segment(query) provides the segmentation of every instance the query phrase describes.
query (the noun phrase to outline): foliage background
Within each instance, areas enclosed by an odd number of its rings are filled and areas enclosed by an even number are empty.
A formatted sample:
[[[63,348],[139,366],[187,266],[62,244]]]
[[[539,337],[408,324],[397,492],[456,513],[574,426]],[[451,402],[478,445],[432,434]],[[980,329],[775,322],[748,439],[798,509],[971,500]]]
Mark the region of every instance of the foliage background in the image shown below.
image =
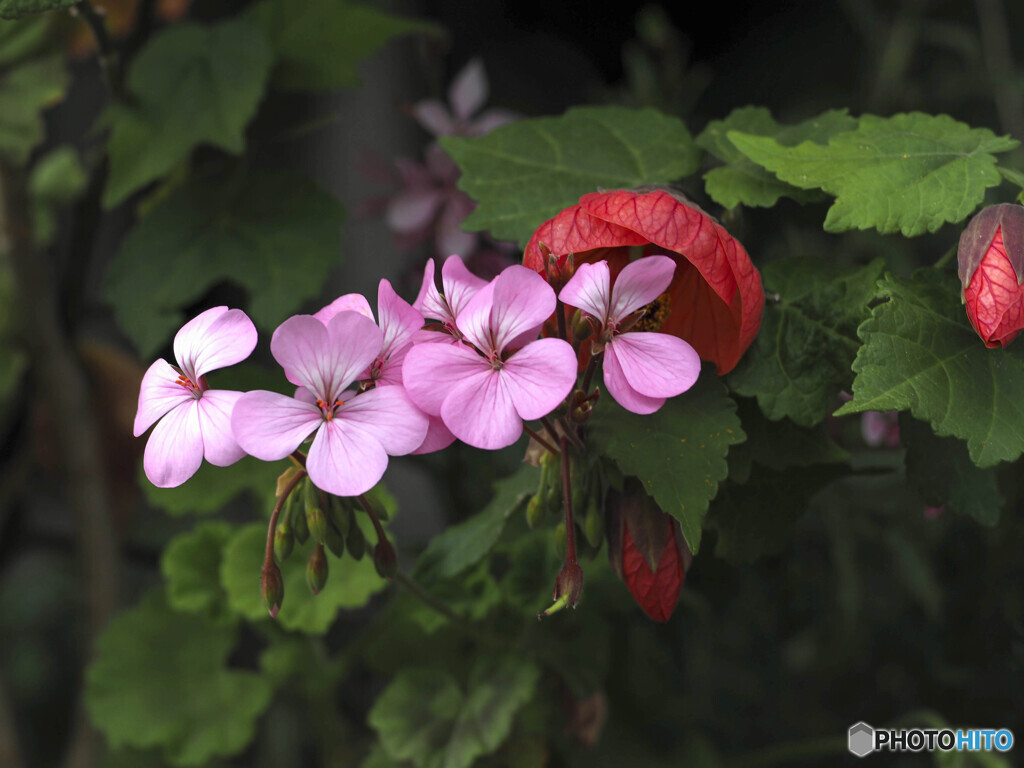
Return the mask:
[[[365,574],[350,577],[275,626],[266,620],[244,566],[230,570],[266,514],[275,471],[252,463],[202,476],[177,495],[152,493],[136,469],[142,442],[128,436],[141,370],[165,347],[176,320],[133,329],[159,292],[195,282],[182,296],[197,307],[246,300],[237,284],[210,286],[208,251],[181,252],[189,235],[224,237],[202,218],[216,202],[239,201],[241,234],[265,226],[254,245],[270,262],[287,252],[297,279],[282,296],[262,296],[263,332],[301,306],[314,308],[341,292],[375,293],[377,279],[389,277],[409,293],[426,252],[398,253],[382,220],[358,217],[359,204],[381,191],[358,170],[369,149],[385,158],[419,154],[428,138],[400,108],[426,96],[442,97],[449,78],[472,56],[482,56],[491,82],[491,102],[528,116],[555,115],[580,103],[651,106],[684,119],[692,134],[746,104],[764,105],[779,122],[796,122],[831,108],[882,115],[918,109],[1024,139],[1024,81],[1019,54],[998,44],[1023,39],[1024,8],[996,2],[739,3],[720,18],[622,5],[597,15],[584,3],[511,4],[438,2],[393,9],[437,27],[361,53],[358,84],[335,61],[313,91],[252,91],[233,83],[235,125],[204,125],[196,115],[162,115],[176,88],[160,61],[147,81],[125,82],[154,103],[128,102],[141,114],[106,116],[125,137],[105,167],[103,135],[93,125],[109,100],[95,56],[72,61],[43,83],[67,94],[39,125],[42,146],[5,144],[5,184],[29,159],[36,170],[54,147],[71,144],[84,173],[59,172],[60,185],[39,200],[36,231],[52,231],[34,282],[4,274],[5,337],[0,500],[0,742],[27,765],[359,765],[447,758],[449,764],[577,765],[833,765],[845,761],[845,730],[854,721],[1020,727],[1024,720],[1024,590],[1022,586],[1019,460],[951,484],[967,497],[953,504],[947,478],[927,474],[937,450],[961,458],[962,443],[941,441],[904,414],[899,446],[869,447],[858,415],[827,421],[829,434],[849,455],[848,462],[813,464],[800,444],[765,421],[739,376],[731,380],[749,442],[729,455],[731,472],[711,510],[706,538],[672,621],[662,627],[646,620],[599,556],[588,568],[587,596],[576,612],[524,630],[523,618],[541,607],[558,567],[550,527],[533,532],[514,514],[488,567],[434,571],[421,559],[414,572],[479,629],[466,631]],[[726,223],[752,254],[770,290],[786,290],[785,257],[820,259],[875,280],[875,258],[900,279],[938,260],[958,238],[959,224],[911,239],[871,232],[822,232],[826,205],[783,200],[776,207],[731,210]],[[517,470],[517,451],[491,456],[467,449],[441,457],[395,462],[387,482],[398,500],[392,530],[410,569],[431,536],[485,507],[494,481]],[[77,486],[61,460],[79,432],[99,434],[109,507],[103,524],[75,515]],[[299,77],[272,68],[287,46],[262,51],[240,22],[220,40],[199,45],[242,79]],[[73,365],[63,383],[84,407],[63,424],[44,371],[24,352],[49,339]],[[166,176],[136,226],[138,199],[105,209],[120,168],[135,168],[144,181]],[[136,244],[158,241],[173,254],[137,275],[116,268]],[[101,660],[89,671],[93,730],[83,708],[83,678],[100,626],[141,600],[98,645]],[[248,12],[236,3],[195,0],[191,18],[230,24]],[[147,12],[122,45],[127,60],[140,55],[160,22]],[[181,169],[192,150],[151,134],[173,116],[172,133],[199,132],[188,180]],[[512,476],[487,519],[500,518],[536,479]],[[45,87],[39,104],[11,101],[0,122],[51,102]],[[493,635],[511,627],[522,632],[518,648],[495,647]],[[464,737],[456,718],[469,711],[485,746]],[[711,208],[699,174],[683,182],[686,191]],[[923,765],[933,758],[908,754],[891,764]],[[288,588],[288,609],[299,609],[302,589]],[[771,460],[788,452],[795,457],[783,473]],[[153,683],[161,669],[189,672]],[[944,502],[949,508],[935,518],[924,508]],[[214,185],[205,194],[180,184]],[[1019,150],[1003,164],[1020,168]],[[245,387],[264,375],[250,369]],[[990,201],[1012,199],[1004,187]]]

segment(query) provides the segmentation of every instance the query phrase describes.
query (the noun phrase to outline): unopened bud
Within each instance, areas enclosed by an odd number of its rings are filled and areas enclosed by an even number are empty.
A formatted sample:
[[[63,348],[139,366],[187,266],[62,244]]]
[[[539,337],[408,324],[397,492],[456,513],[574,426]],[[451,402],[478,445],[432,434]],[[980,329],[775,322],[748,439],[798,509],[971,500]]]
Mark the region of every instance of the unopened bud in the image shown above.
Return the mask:
[[[361,560],[365,553],[366,547],[365,536],[360,526],[353,519],[349,533],[345,538],[346,548],[351,556],[356,560]]]
[[[333,518],[329,518],[327,522],[325,538],[325,543],[335,557],[342,558],[345,550],[345,539],[334,523]]]
[[[398,566],[397,555],[393,546],[387,538],[383,537],[378,542],[373,551],[373,556],[374,564],[378,574],[383,578],[390,580],[397,574]]]
[[[283,600],[284,588],[281,571],[275,562],[265,562],[261,573],[260,588],[264,603],[271,617],[276,618]]]
[[[558,611],[565,607],[574,608],[578,602],[582,592],[584,577],[582,569],[575,559],[567,559],[564,564],[557,578],[553,594],[554,604],[538,615],[538,620]]]
[[[526,519],[528,526],[531,530],[537,527],[544,519],[546,512],[543,504],[542,499],[539,495],[534,495],[529,501],[526,510]]]
[[[567,544],[566,543],[566,526],[564,520],[555,527],[553,535],[556,554],[561,558],[565,557]]]
[[[293,490],[286,503],[285,511],[288,515],[288,520],[297,544],[303,544],[309,539],[309,531],[306,519],[304,484],[310,482],[306,480]]]
[[[327,522],[320,501],[318,489],[311,482],[307,481],[304,494],[306,519],[309,532],[315,542],[324,543],[326,536]]]
[[[286,524],[286,522],[281,522],[275,530],[274,543],[274,553],[277,561],[283,562],[289,557],[293,550],[295,541],[294,536],[290,528]]]
[[[351,506],[348,499],[344,499],[333,495],[329,495],[326,513],[328,517],[328,522],[333,524],[341,535],[343,537],[347,536],[349,528],[351,514]]]
[[[1000,204],[987,207],[976,215],[961,235],[958,251],[959,276],[963,286],[962,296],[970,322],[987,347],[1007,346],[1024,328],[1024,225],[1024,207],[1016,204]]]
[[[306,575],[307,583],[312,593],[316,595],[322,590],[326,583],[328,576],[328,563],[322,542],[317,543],[311,555],[307,565]]]
[[[577,310],[574,314],[572,320],[572,331],[574,341],[579,342],[586,340],[593,334],[593,326],[585,314],[581,310]]]
[[[583,527],[586,540],[594,549],[599,549],[604,539],[604,518],[598,500],[596,493],[592,493],[588,501],[584,518],[584,523]]]
[[[389,520],[389,515],[386,508],[381,500],[377,496],[372,493],[368,493],[363,496],[379,521],[385,522]]]

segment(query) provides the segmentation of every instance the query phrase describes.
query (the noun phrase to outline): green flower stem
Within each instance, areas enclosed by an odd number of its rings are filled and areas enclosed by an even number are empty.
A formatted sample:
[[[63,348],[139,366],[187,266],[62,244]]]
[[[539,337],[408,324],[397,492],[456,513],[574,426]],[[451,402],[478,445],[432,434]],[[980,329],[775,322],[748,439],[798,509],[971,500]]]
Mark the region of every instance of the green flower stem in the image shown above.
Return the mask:
[[[947,250],[933,266],[937,269],[943,269],[958,253],[958,246],[953,246]]]
[[[433,595],[402,570],[398,570],[393,580],[405,588],[414,597],[425,605],[446,618],[451,624],[485,645],[497,649],[508,650],[510,646],[504,638],[497,637],[474,626],[471,622],[454,611],[445,603]]]
[[[568,438],[563,436],[561,440],[561,463],[566,533],[566,562],[576,561],[575,537],[570,476],[570,461],[568,453]]]

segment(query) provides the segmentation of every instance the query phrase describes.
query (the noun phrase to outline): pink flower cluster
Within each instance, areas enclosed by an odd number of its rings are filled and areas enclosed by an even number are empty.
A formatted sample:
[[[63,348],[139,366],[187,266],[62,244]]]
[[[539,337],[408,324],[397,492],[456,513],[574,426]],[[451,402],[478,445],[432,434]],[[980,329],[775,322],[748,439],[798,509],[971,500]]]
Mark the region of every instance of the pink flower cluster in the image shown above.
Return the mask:
[[[288,457],[312,437],[304,463],[314,485],[337,496],[355,496],[372,488],[384,474],[390,456],[437,451],[457,439],[476,447],[495,450],[512,444],[523,434],[523,422],[544,418],[559,408],[578,384],[578,350],[564,338],[539,338],[542,326],[559,308],[554,290],[536,271],[510,265],[489,283],[471,274],[457,255],[445,260],[437,287],[433,260],[428,263],[419,295],[412,306],[398,296],[386,279],[379,282],[377,323],[365,298],[355,293],[342,296],[315,314],[290,317],[274,331],[270,351],[296,389],[294,397],[261,390],[243,393],[209,388],[206,374],[246,359],[256,346],[257,331],[243,311],[216,306],[186,324],[174,338],[175,367],[160,359],[147,370],[140,392],[135,431],[137,437],[156,423],[146,448],[144,466],[148,478],[159,487],[179,486],[196,472],[204,457],[213,465],[227,466],[247,454],[268,462]],[[561,301],[584,312],[598,332],[591,354],[603,355],[605,385],[612,396],[631,412],[650,413],[694,384],[701,366],[693,348],[674,336],[631,330],[643,308],[665,290],[675,269],[671,258],[644,257],[624,268],[612,286],[607,263],[583,265],[561,291]]]

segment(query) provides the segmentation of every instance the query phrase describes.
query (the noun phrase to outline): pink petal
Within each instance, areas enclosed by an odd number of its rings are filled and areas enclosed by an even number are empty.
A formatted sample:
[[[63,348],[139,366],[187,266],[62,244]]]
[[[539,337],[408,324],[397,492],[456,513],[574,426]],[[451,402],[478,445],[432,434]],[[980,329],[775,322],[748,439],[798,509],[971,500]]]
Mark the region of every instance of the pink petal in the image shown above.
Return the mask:
[[[404,455],[418,448],[425,438],[428,426],[426,417],[410,400],[401,386],[385,386],[375,388],[349,399],[336,411],[334,420],[340,419],[347,423],[353,423],[361,430],[375,439],[389,455]]]
[[[441,416],[445,424],[457,438],[474,447],[490,450],[502,448],[514,443],[522,433],[522,420],[515,408],[512,398],[502,381],[501,371],[493,370],[488,367],[480,369],[448,394],[442,405]]]
[[[660,409],[665,402],[665,398],[649,397],[641,394],[631,387],[618,363],[617,357],[606,352],[602,362],[603,375],[605,386],[611,396],[622,406],[633,413],[642,414],[648,414],[653,413]]]
[[[378,309],[379,323],[383,336],[381,356],[388,357],[412,342],[413,336],[425,325],[422,315],[396,293],[388,280],[382,279],[379,284],[378,297]]]
[[[176,360],[184,373],[194,382],[198,382],[198,378],[211,371],[240,362],[248,357],[255,347],[257,340],[257,331],[251,320],[240,310],[219,306],[205,311],[184,325],[177,333],[174,340],[174,352]]]
[[[435,284],[435,268],[434,261],[431,257],[425,265],[420,291],[412,306],[426,318],[444,321],[450,320],[448,306]]]
[[[198,401],[192,400],[182,404],[168,412],[151,433],[144,455],[144,468],[148,479],[157,487],[166,488],[179,486],[187,480],[198,470],[203,458],[203,440],[198,413]]]
[[[326,326],[334,316],[343,311],[353,311],[373,320],[373,314],[367,299],[359,293],[351,293],[340,296],[332,302],[317,312],[313,316]]]
[[[521,116],[515,112],[498,108],[494,108],[488,110],[482,114],[468,126],[467,134],[471,136],[480,136],[485,135],[502,126],[520,120]]]
[[[452,444],[456,438],[444,424],[440,416],[427,416],[428,422],[428,431],[422,443],[416,450],[412,452],[415,455],[427,454],[442,450]]]
[[[450,191],[454,189],[455,185],[461,174],[460,170],[454,161],[437,142],[433,142],[425,152],[426,168],[433,185],[443,187]]]
[[[532,342],[517,352],[505,363],[501,373],[502,381],[519,415],[526,420],[538,419],[556,409],[573,388],[577,379],[577,357],[570,344],[560,339],[548,338]]]
[[[407,354],[403,367],[403,382],[406,392],[417,407],[429,415],[440,415],[443,402],[448,395],[467,378],[490,369],[489,364],[470,348],[460,343],[450,344],[425,343],[415,345]]]
[[[612,290],[610,309],[611,321],[616,322],[638,309],[648,304],[669,288],[675,268],[675,263],[670,257],[660,255],[644,256],[627,265],[618,275]]]
[[[402,370],[408,351],[412,349],[413,344],[409,343],[387,356],[380,364],[375,382],[376,386],[403,386]],[[434,332],[427,332],[434,336]]]
[[[605,260],[592,264],[582,264],[577,267],[575,273],[559,293],[559,299],[565,304],[580,309],[604,323],[608,321],[610,310],[611,281],[609,266]]]
[[[207,461],[216,466],[227,466],[236,462],[245,456],[245,452],[238,444],[234,437],[231,427],[231,418],[234,407],[243,393],[234,391],[220,390],[206,390],[198,402],[198,414],[204,449],[204,455]]]
[[[453,314],[453,322],[476,293],[486,286],[489,282],[472,274],[458,255],[451,255],[446,259],[442,269],[442,285],[447,302]]]
[[[373,362],[381,348],[382,334],[373,321],[355,312],[341,312],[333,317],[326,327],[313,316],[305,315],[294,316],[283,322],[274,333],[271,343],[271,352],[288,374],[291,382],[300,384],[326,402],[331,402]]]
[[[464,313],[468,320],[464,329],[461,314],[459,320],[459,328],[472,340],[485,342],[476,345],[483,350],[490,349],[484,344],[493,343],[493,351],[501,352],[509,342],[538,327],[553,313],[556,305],[556,297],[550,285],[537,273],[520,265],[514,265],[507,268],[492,282],[494,296],[489,296],[483,291],[477,294],[467,307]],[[484,327],[483,310],[489,302],[489,320]],[[493,336],[493,342],[485,341]],[[472,337],[467,329],[472,329]]]
[[[400,233],[406,233],[413,232],[429,225],[436,215],[445,197],[443,190],[431,188],[405,189],[391,199],[388,205],[386,220],[390,229]]]
[[[387,466],[388,458],[381,444],[354,424],[339,419],[323,422],[317,432],[307,457],[306,467],[310,478],[317,487],[327,492],[340,496],[355,496],[370,490],[381,478]]]
[[[455,124],[449,111],[440,101],[433,99],[428,99],[416,103],[412,109],[413,116],[423,128],[435,136],[449,135],[454,132]]]
[[[487,78],[482,61],[478,58],[473,58],[467,64],[454,78],[448,92],[448,100],[456,117],[464,122],[473,114],[479,110],[487,100],[489,90]]]
[[[274,461],[290,455],[323,421],[321,411],[313,404],[268,391],[257,390],[243,394],[234,407],[231,418],[231,427],[235,439],[245,452],[263,461]]]
[[[645,396],[655,398],[673,397],[689,389],[696,382],[700,372],[700,360],[698,355],[688,343],[674,336],[650,332],[633,332],[616,336],[605,348],[605,362],[612,358],[632,389]]]
[[[462,229],[462,223],[472,213],[474,205],[471,199],[462,192],[455,192],[450,195],[442,210],[436,226],[435,241],[435,247],[438,255],[449,254],[461,254],[467,256],[475,250],[480,236],[474,232],[467,232]]]
[[[192,394],[182,386],[176,383],[180,374],[164,360],[156,360],[146,372],[141,383],[137,412],[134,424],[134,436],[139,437],[160,418],[174,408],[194,398]]]

